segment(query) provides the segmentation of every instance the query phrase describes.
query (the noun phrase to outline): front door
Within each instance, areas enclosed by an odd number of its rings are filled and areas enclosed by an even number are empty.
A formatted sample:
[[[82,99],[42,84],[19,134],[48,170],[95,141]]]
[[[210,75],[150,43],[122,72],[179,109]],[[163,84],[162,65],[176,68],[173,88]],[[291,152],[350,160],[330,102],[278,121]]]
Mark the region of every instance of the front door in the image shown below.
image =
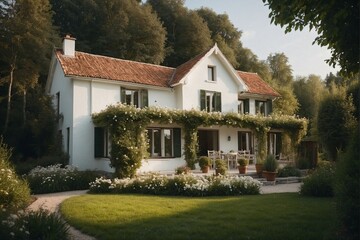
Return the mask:
[[[198,130],[199,150],[199,156],[207,156],[208,153],[206,152],[209,150],[214,150],[218,151],[219,149],[219,131],[217,130]]]

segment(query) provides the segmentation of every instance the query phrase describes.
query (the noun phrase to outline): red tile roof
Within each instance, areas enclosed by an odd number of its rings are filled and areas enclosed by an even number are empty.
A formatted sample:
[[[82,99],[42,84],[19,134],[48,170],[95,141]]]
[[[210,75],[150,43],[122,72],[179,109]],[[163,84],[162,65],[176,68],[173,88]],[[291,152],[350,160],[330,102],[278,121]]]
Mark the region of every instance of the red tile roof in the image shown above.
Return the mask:
[[[61,50],[57,50],[56,53],[66,76],[75,76],[96,78],[105,79],[135,83],[157,86],[164,87],[168,87],[168,81],[173,76],[174,68],[138,62],[119,59],[85,53],[76,51],[75,57],[64,56]]]
[[[104,79],[142,84],[163,87],[168,87],[179,82],[207,53],[209,51],[206,51],[198,55],[176,68],[167,67],[163,66],[138,62],[91,54],[75,51],[75,57],[64,56],[61,50],[56,50],[56,55],[63,69],[66,76],[74,76],[94,78]],[[248,93],[254,94],[267,95],[278,97],[281,96],[255,73],[236,71],[244,81],[248,88]]]
[[[237,71],[238,75],[243,79],[248,88],[248,93],[263,95],[267,95],[271,96],[278,97],[281,95],[275,91],[270,85],[260,78],[260,76],[256,73]]]
[[[176,68],[174,75],[170,82],[170,85],[178,83],[186,74],[190,72],[190,71],[195,65],[197,63],[210,51],[208,50],[201,53],[199,54],[193,58],[186,62]]]

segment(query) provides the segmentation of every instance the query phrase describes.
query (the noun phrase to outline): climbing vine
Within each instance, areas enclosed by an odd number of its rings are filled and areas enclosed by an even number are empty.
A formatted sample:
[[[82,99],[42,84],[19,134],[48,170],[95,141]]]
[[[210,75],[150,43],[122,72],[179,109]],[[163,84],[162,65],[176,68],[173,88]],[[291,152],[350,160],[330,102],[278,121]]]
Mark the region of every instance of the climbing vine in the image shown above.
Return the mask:
[[[281,129],[291,137],[292,144],[296,145],[306,133],[307,125],[307,120],[294,117],[295,116],[274,115],[266,117],[257,115],[242,115],[235,113],[229,113],[225,114],[217,113],[208,113],[203,111],[191,110],[177,110],[152,107],[140,109],[133,106],[119,104],[109,106],[108,108],[92,116],[94,124],[108,128],[111,135],[111,166],[115,168],[115,172],[118,177],[129,177],[133,176],[141,165],[141,160],[147,157],[148,140],[146,134],[146,129],[150,123],[172,124],[172,123],[180,125],[184,132],[184,156],[188,166],[194,168],[197,156],[198,148],[198,143],[197,130],[199,126],[210,126],[215,125],[242,128],[248,128],[252,130],[258,140],[258,157],[264,160],[266,152],[266,141],[267,133],[272,129]]]

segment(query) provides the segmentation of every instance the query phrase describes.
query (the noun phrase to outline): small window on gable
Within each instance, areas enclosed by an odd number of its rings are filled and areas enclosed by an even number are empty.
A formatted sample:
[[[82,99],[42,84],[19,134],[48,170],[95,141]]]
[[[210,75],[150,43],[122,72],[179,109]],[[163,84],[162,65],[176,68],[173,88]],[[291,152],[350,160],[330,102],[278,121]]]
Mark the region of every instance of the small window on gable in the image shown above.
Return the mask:
[[[216,81],[216,71],[215,66],[208,66],[208,81]]]

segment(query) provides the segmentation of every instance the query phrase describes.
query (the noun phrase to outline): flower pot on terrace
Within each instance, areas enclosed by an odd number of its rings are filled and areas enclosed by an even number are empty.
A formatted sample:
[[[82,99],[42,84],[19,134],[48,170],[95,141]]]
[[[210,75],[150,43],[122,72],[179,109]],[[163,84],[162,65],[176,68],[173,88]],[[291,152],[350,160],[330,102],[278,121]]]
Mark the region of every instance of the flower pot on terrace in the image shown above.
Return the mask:
[[[272,172],[264,171],[262,172],[263,176],[264,177],[265,177],[267,181],[275,181],[276,176],[277,172]]]
[[[238,166],[239,172],[241,174],[246,174],[247,170],[247,166]]]
[[[207,166],[202,168],[201,167],[202,173],[208,173],[209,171],[209,166]]]

